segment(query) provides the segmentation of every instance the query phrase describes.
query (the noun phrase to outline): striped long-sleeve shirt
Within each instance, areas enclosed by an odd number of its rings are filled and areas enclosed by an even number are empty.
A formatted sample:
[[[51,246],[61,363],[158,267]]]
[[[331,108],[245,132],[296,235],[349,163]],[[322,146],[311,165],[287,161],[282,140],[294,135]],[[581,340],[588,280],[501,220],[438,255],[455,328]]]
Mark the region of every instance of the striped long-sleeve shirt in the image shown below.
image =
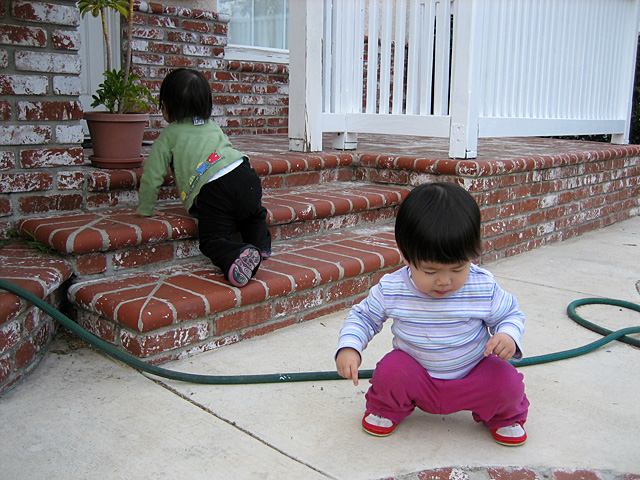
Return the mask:
[[[374,335],[380,332],[386,319],[392,319],[393,347],[404,351],[416,359],[432,377],[440,379],[457,379],[465,377],[484,357],[484,348],[491,335],[497,333],[506,333],[516,341],[517,351],[514,360],[522,359],[521,340],[524,329],[524,316],[520,311],[516,298],[500,288],[490,272],[472,264],[468,279],[461,289],[444,298],[434,298],[418,290],[411,279],[408,266],[385,276],[371,289],[367,298],[352,308],[340,332],[338,349],[350,347],[362,353]]]

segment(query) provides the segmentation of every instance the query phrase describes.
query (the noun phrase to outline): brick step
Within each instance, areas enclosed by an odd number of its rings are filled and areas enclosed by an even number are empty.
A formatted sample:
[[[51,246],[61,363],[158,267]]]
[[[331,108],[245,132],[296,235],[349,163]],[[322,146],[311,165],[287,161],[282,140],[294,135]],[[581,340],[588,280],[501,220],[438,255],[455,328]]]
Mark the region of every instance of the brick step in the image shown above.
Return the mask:
[[[270,332],[282,327],[314,318],[349,306],[361,300],[382,275],[400,266],[400,257],[395,245],[392,221],[384,224],[357,227],[347,231],[329,232],[313,237],[281,241],[275,244],[272,257],[263,262],[255,278],[240,289],[231,286],[217,269],[213,269],[208,261],[198,261],[144,273],[118,275],[101,279],[76,283],[69,288],[68,298],[76,307],[76,321],[86,329],[124,350],[153,363],[176,359]]]
[[[24,219],[18,225],[20,233],[62,253],[63,258],[71,263],[78,278],[83,279],[98,275],[112,275],[134,269],[146,269],[163,264],[188,261],[200,255],[196,241],[197,229],[195,220],[187,215],[181,204],[159,205],[158,210],[165,215],[148,218],[136,216],[134,208],[126,207],[101,211]],[[295,238],[317,235],[322,233],[393,219],[396,208],[409,191],[407,187],[349,182],[328,183],[265,191],[263,202],[269,213],[267,220],[275,242]]]
[[[301,153],[275,150],[271,153],[251,152],[251,164],[262,179],[263,189],[270,190],[330,182],[355,180],[356,174],[353,153]],[[85,191],[85,211],[93,211],[116,207],[137,206],[137,194],[132,193],[138,189],[143,170],[142,168],[117,170],[94,169],[89,167],[82,176],[70,178],[66,181],[76,188],[81,184]],[[159,194],[160,201],[179,201],[179,196],[175,187],[171,173],[169,173]],[[148,155],[148,148],[143,152]]]
[[[56,322],[48,315],[27,301],[8,291],[0,290],[0,395],[18,382],[37,365],[44,356],[56,330]],[[72,274],[71,265],[55,256],[33,249],[23,241],[15,241],[0,249],[0,278],[21,287],[56,308],[60,306],[64,298],[62,287]]]

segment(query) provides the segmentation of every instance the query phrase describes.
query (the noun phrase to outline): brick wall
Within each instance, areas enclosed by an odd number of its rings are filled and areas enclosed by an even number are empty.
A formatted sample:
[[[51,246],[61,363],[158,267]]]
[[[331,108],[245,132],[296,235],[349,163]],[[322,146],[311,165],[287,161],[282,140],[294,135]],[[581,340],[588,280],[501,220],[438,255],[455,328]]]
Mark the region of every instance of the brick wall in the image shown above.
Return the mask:
[[[78,97],[80,90],[80,68],[78,25],[81,18],[74,2],[62,0],[46,2],[3,1],[0,10],[0,238],[6,235],[18,217],[46,212],[79,209],[82,204],[82,193],[74,189],[74,174],[67,169],[84,164],[83,150],[79,146],[84,136],[79,121],[83,115]]]
[[[450,181],[463,185],[474,197],[480,206],[482,214],[483,263],[525,252],[546,244],[568,239],[592,230],[598,229],[640,214],[640,146],[634,145],[622,146],[603,143],[579,153],[564,153],[526,157],[510,160],[440,160],[365,154],[360,157],[356,179],[415,186],[425,182]]]
[[[214,119],[228,135],[247,134],[286,134],[288,130],[288,66],[280,64],[229,61],[224,58],[224,49],[227,41],[228,15],[192,9],[150,3],[136,5],[132,45],[134,71],[145,80],[145,84],[153,91],[158,92],[163,78],[171,69],[179,67],[193,68],[202,71],[210,81],[213,93]],[[152,114],[151,127],[145,134],[147,139],[155,139],[166,124],[157,110]]]

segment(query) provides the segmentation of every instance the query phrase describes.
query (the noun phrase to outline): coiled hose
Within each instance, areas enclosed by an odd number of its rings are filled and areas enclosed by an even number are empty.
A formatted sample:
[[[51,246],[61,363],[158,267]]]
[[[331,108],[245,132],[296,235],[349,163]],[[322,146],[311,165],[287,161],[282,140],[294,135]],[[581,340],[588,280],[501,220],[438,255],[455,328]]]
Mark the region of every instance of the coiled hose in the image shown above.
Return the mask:
[[[0,279],[0,288],[16,295],[37,307],[82,339],[113,358],[126,364],[137,370],[168,379],[200,384],[251,384],[332,380],[344,380],[334,371],[327,371],[226,376],[222,375],[207,375],[173,371],[147,363],[118,349],[87,331],[50,305],[32,293],[10,282]],[[570,358],[585,354],[615,340],[621,341],[640,348],[640,340],[625,336],[631,334],[640,333],[640,326],[611,331],[581,318],[576,312],[576,308],[590,304],[612,305],[640,312],[640,305],[625,301],[602,298],[585,298],[572,302],[567,308],[568,316],[581,325],[604,336],[595,342],[573,349],[539,356],[525,358],[518,362],[509,362],[516,366],[520,367],[551,362]],[[359,370],[359,379],[372,378],[373,370]]]

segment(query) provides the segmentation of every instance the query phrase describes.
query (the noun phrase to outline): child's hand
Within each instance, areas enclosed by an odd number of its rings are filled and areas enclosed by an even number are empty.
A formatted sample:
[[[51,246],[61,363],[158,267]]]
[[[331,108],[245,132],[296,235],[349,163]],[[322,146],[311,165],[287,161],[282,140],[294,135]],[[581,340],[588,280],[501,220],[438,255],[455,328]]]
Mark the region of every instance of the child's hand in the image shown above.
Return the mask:
[[[504,333],[497,333],[490,338],[485,347],[484,356],[486,357],[492,353],[504,360],[508,360],[515,354],[517,349],[515,341],[508,335]]]
[[[336,357],[336,364],[339,375],[345,378],[353,380],[354,385],[358,386],[358,369],[361,363],[361,358],[359,353],[354,349],[348,347],[340,349]]]

